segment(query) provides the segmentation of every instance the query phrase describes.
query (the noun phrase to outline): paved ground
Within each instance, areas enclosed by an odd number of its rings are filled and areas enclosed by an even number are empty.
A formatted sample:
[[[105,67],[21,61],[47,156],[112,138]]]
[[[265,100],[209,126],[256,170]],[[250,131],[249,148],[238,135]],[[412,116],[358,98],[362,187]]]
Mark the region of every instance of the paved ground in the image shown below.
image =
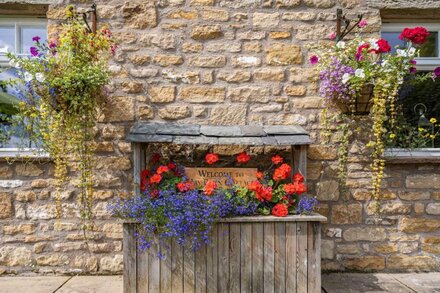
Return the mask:
[[[440,273],[428,273],[424,274],[335,274],[323,275],[323,292],[332,293],[355,293],[362,292],[377,293],[385,292],[398,293],[440,293]],[[89,293],[122,293],[122,276],[47,276],[43,277],[0,277],[0,293]]]

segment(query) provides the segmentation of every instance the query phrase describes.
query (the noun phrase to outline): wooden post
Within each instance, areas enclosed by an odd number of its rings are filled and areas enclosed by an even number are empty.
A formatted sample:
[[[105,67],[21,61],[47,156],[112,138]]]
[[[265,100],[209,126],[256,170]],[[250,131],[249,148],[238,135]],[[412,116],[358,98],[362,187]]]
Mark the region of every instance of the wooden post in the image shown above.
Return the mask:
[[[305,180],[307,180],[307,145],[294,145],[296,146],[291,146],[292,158],[293,164],[292,168],[294,173],[299,172],[304,176]]]
[[[123,283],[124,293],[136,293],[137,271],[136,269],[137,265],[137,243],[135,235],[136,229],[137,224],[131,223],[123,223],[123,250],[124,260],[123,279]]]

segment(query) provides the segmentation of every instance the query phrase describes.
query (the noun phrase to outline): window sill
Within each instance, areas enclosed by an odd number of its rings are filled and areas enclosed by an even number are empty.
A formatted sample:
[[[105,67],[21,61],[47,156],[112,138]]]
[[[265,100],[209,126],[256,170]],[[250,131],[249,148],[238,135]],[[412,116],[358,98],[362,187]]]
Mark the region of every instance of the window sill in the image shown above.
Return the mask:
[[[50,159],[50,158],[49,154],[45,152],[41,149],[33,148],[0,148],[0,160],[1,158],[22,159]]]
[[[440,163],[440,148],[429,148],[411,149],[393,148],[389,148],[391,149],[386,149],[384,153],[384,157],[387,162],[396,163]]]

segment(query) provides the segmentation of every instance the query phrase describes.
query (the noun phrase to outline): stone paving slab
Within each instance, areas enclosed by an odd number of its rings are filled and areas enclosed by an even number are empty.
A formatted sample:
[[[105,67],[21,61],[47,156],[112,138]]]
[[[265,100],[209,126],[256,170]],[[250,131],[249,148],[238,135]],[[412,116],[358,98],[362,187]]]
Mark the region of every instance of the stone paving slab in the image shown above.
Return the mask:
[[[332,274],[322,274],[322,285],[325,290],[324,292],[331,293],[358,293],[362,292],[375,293],[383,293],[387,292],[398,293],[411,293],[415,292],[392,277],[392,275],[386,274],[362,274],[340,273],[336,273]]]
[[[440,293],[440,273],[424,273],[422,274],[397,274],[393,276],[402,283],[419,293]]]
[[[122,276],[76,276],[70,280],[59,289],[56,293],[123,293],[123,280]]]
[[[29,292],[36,293],[50,293],[54,292],[58,289],[67,281],[72,277],[69,276],[46,276],[42,277],[0,277],[0,293],[25,293]]]

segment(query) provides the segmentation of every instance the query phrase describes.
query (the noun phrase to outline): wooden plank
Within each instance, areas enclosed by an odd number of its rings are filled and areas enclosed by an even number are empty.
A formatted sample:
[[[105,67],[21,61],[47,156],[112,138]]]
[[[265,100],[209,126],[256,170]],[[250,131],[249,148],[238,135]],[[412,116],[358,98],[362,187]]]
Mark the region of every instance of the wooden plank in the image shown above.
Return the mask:
[[[142,293],[147,293],[148,291],[148,284],[149,280],[148,279],[149,257],[149,251],[147,250],[138,250],[137,253],[137,291],[135,292]]]
[[[229,248],[229,260],[230,281],[229,292],[236,293],[240,293],[240,270],[241,272],[240,265],[240,224],[236,223],[230,225]]]
[[[308,232],[307,236],[308,240],[308,276],[307,274],[308,282],[308,293],[321,293],[321,271],[320,236],[320,223],[316,223],[310,222],[308,225]]]
[[[297,222],[286,222],[286,292],[296,292],[297,288],[297,229]]]
[[[171,270],[172,288],[172,292],[175,293],[183,293],[184,291],[183,280],[183,249],[177,242],[177,240],[173,239],[171,245]]]
[[[218,277],[217,284],[218,292],[227,292],[229,288],[229,224],[225,223],[219,223],[218,226]]]
[[[267,293],[274,292],[274,259],[275,241],[274,237],[275,237],[274,228],[275,229],[274,223],[263,223],[264,231],[264,287],[264,292]]]
[[[195,292],[195,275],[194,271],[195,267],[194,253],[188,249],[184,249],[184,254],[183,258],[184,264],[183,268],[184,284],[184,292],[187,293],[191,293]]]
[[[306,181],[307,175],[307,145],[295,145],[297,146],[292,146],[292,151],[294,155],[294,167],[293,171],[296,172],[300,172],[304,177]]]
[[[160,292],[160,258],[158,257],[158,253],[160,252],[158,243],[153,243],[149,249],[148,250],[149,255],[148,264],[148,292],[154,293],[155,292]]]
[[[274,291],[282,293],[282,292],[286,292],[286,223],[275,223],[275,251],[274,278],[275,276],[274,283]]]
[[[252,292],[264,292],[264,252],[263,254],[264,248],[264,234],[263,236],[264,231],[262,223],[253,223],[252,226]]]
[[[171,244],[171,240],[165,240],[162,245],[161,248],[161,253],[162,257],[160,261],[160,292],[163,293],[172,293],[172,286],[171,288],[172,278],[171,274],[172,266],[172,257]]]
[[[137,227],[137,224],[123,224],[123,244],[124,264],[123,283],[124,293],[129,293],[136,292],[136,275],[137,277],[136,268],[136,252],[137,248],[136,241],[137,241],[135,236]]]
[[[207,293],[207,285],[206,274],[207,264],[206,245],[202,245],[197,251],[195,255],[195,292],[198,293]]]
[[[217,251],[218,239],[218,227],[216,224],[211,231],[211,243],[207,245],[207,269],[206,273],[207,277],[207,287],[210,292],[217,292],[218,261]]]
[[[186,167],[185,170],[185,175],[197,186],[195,187],[203,188],[207,181],[211,180],[216,181],[219,187],[226,188],[231,185],[227,182],[232,179],[236,185],[245,187],[251,182],[256,180],[257,168],[212,168],[200,167],[194,168]]]
[[[307,273],[308,273],[307,269],[308,265],[307,252],[307,222],[297,223],[297,293],[306,293],[308,289],[307,278]]]
[[[241,223],[241,229],[240,234],[241,232],[240,247],[240,253],[241,275],[240,274],[241,291],[243,293],[248,293],[252,292],[252,223]]]
[[[253,222],[257,223],[268,222],[307,222],[314,221],[323,222],[327,221],[327,218],[321,215],[316,213],[312,213],[311,215],[289,215],[285,217],[265,216],[250,216],[238,217],[224,218],[219,220],[219,222],[224,223],[235,223],[237,222],[241,223],[246,222],[253,223]]]
[[[141,157],[142,157],[141,152],[141,144],[137,143],[133,143],[133,182],[134,186],[133,186],[135,194],[140,192],[140,183],[141,179],[140,178],[140,174],[142,170],[142,165],[141,167],[142,162]]]

